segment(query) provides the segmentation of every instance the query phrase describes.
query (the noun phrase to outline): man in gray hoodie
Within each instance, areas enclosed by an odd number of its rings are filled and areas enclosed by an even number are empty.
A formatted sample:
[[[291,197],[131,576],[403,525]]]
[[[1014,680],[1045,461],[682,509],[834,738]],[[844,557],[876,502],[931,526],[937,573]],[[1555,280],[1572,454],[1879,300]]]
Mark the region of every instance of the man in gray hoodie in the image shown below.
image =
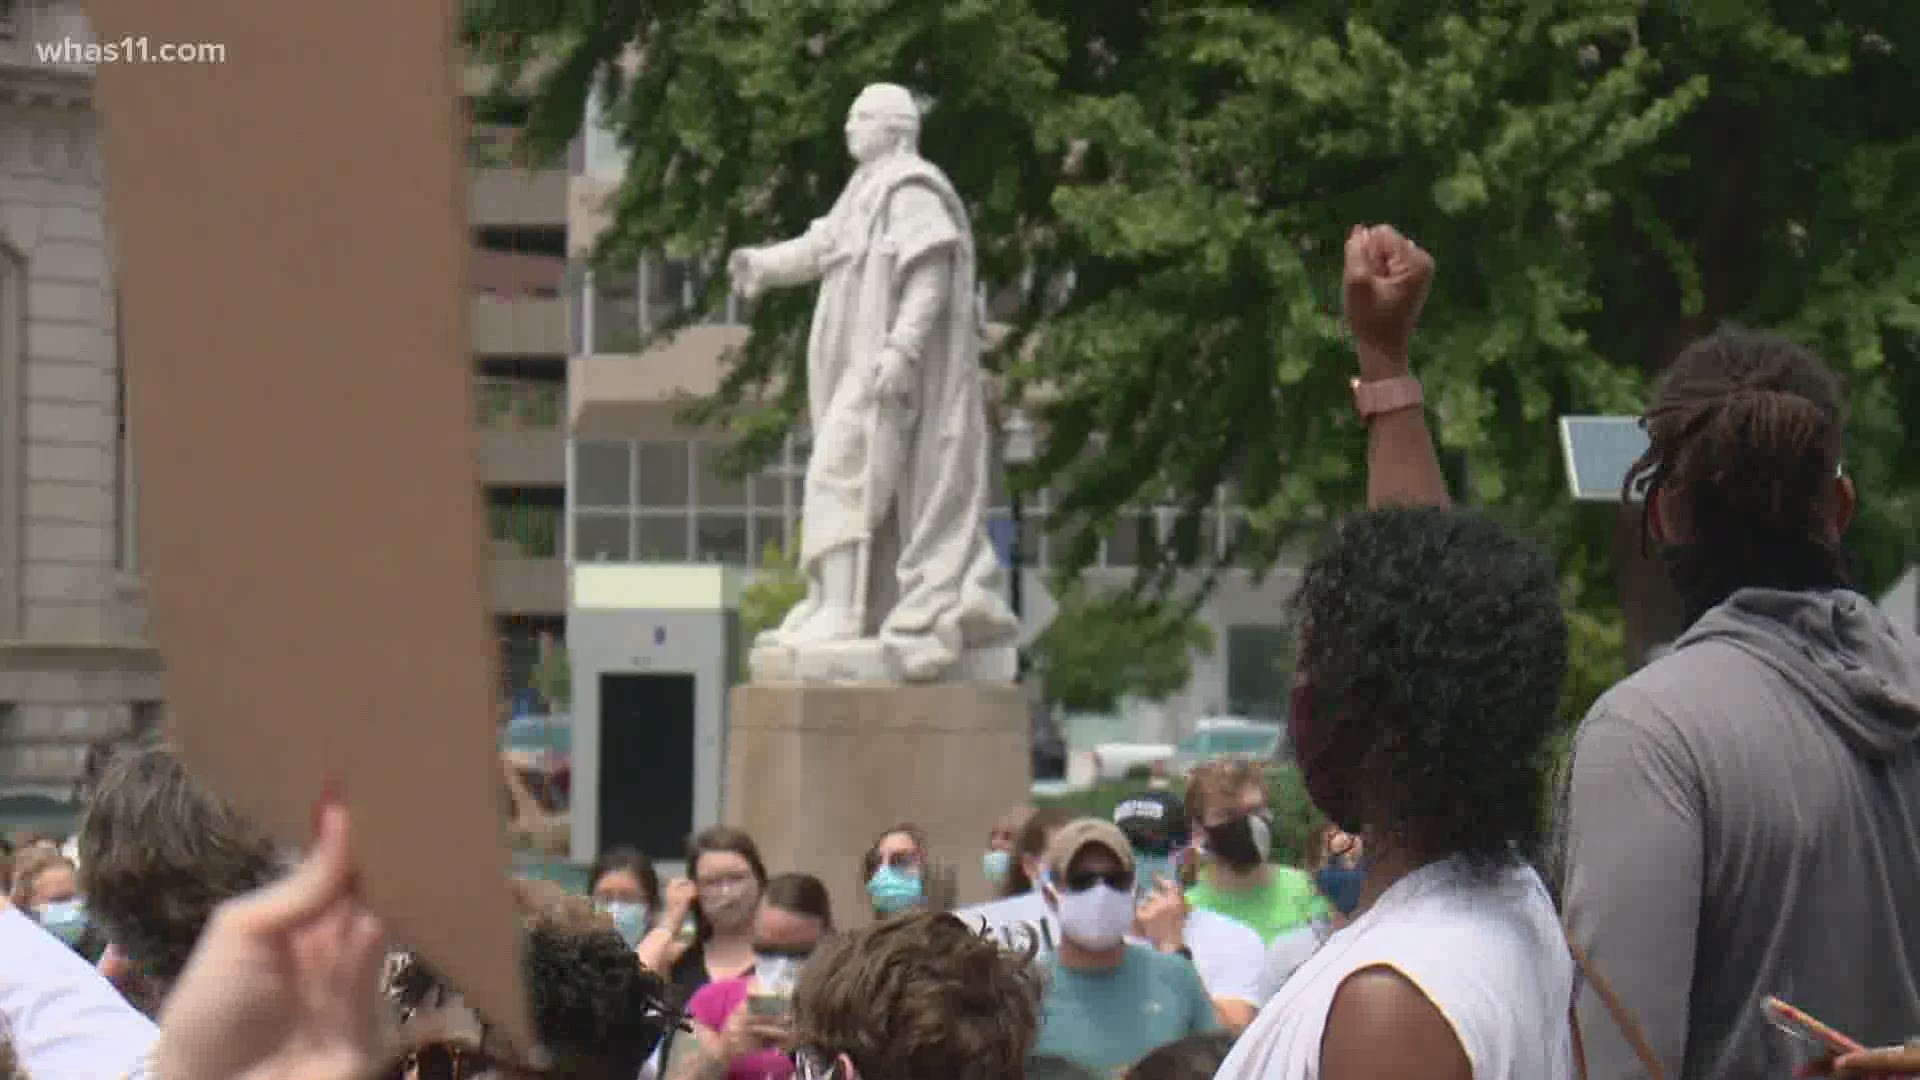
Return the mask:
[[[1774,994],[1866,1045],[1894,1044],[1920,1028],[1920,641],[1851,589],[1839,540],[1854,511],[1854,489],[1840,467],[1846,411],[1841,383],[1819,358],[1774,335],[1724,331],[1686,349],[1660,381],[1646,419],[1652,446],[1628,480],[1646,486],[1646,523],[1694,620],[1670,651],[1606,693],[1580,725],[1566,794],[1563,902],[1571,936],[1618,993],[1670,1078],[1784,1077],[1823,1051],[1769,1026],[1760,1003]],[[1578,1016],[1593,1080],[1641,1080],[1647,1072],[1595,993],[1583,987]]]

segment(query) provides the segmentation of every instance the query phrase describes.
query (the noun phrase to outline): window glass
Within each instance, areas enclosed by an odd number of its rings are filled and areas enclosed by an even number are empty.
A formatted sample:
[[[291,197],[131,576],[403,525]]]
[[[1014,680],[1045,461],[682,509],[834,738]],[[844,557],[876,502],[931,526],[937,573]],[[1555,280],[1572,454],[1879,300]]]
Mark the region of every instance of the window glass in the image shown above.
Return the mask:
[[[624,442],[581,442],[576,444],[574,452],[574,505],[584,508],[628,508],[632,501],[632,445]]]
[[[588,121],[585,126],[585,170],[590,176],[617,176],[625,169],[625,156],[614,133],[606,103],[599,87],[595,86],[589,95],[587,110]]]
[[[726,447],[718,443],[696,444],[694,450],[699,465],[697,501],[702,507],[744,507],[747,503],[746,483],[744,478],[730,474],[726,468]]]
[[[747,518],[744,514],[732,513],[711,514],[703,513],[696,519],[694,562],[745,565],[748,561],[748,529]]]
[[[640,518],[637,531],[638,559],[643,562],[685,562],[688,558],[688,520],[685,514],[650,515]]]
[[[632,519],[625,513],[601,513],[582,511],[574,514],[573,531],[574,559],[581,562],[623,562],[632,561]]]
[[[689,443],[682,441],[650,442],[639,444],[640,481],[639,498],[641,507],[647,509],[679,509],[689,506]]]

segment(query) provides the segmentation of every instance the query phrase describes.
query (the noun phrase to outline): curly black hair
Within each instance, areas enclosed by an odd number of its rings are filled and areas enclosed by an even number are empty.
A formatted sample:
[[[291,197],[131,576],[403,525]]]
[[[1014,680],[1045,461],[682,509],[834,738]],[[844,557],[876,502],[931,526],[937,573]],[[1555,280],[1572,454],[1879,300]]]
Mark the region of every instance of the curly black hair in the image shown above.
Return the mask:
[[[665,1009],[669,991],[664,981],[643,966],[616,931],[604,930],[580,932],[536,924],[526,929],[522,961],[536,1029],[555,1066],[543,1075],[570,1080],[628,1080],[637,1075],[675,1020]],[[437,992],[450,990],[444,980],[426,963],[411,955],[393,976],[389,992],[404,1012],[421,1005]]]
[[[1643,543],[1648,530],[1648,511],[1657,495],[1688,536],[1667,550],[1669,572],[1688,609],[1690,622],[1743,586],[1796,590],[1844,587],[1851,581],[1848,559],[1832,527],[1832,506],[1844,448],[1847,402],[1844,381],[1818,356],[1782,335],[1728,327],[1687,346],[1661,376],[1643,420],[1650,446],[1628,473],[1623,493],[1643,492]]]
[[[1539,855],[1542,845],[1541,804],[1567,658],[1567,629],[1551,561],[1540,548],[1477,513],[1397,506],[1348,516],[1307,569],[1292,606],[1300,625],[1300,662],[1318,704],[1343,724],[1367,725],[1378,789],[1366,793],[1388,820],[1369,823],[1396,833],[1424,856],[1458,856],[1473,872],[1486,873]]]

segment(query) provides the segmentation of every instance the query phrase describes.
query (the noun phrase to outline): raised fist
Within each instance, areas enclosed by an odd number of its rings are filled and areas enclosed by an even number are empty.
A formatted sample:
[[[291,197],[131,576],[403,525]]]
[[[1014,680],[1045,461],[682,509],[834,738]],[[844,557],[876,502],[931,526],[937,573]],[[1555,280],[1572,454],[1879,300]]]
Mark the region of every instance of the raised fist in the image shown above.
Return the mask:
[[[1346,242],[1343,295],[1346,317],[1359,346],[1392,354],[1404,354],[1431,285],[1436,264],[1429,254],[1389,225],[1353,227]]]

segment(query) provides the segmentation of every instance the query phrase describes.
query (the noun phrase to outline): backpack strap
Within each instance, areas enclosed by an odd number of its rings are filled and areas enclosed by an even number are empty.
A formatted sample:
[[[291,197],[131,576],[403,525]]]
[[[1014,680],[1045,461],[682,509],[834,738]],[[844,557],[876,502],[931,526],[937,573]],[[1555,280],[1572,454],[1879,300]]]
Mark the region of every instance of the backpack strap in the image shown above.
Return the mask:
[[[1592,985],[1617,1027],[1633,1049],[1650,1080],[1666,1080],[1665,1071],[1637,1022],[1605,978],[1595,969],[1586,953],[1573,939],[1570,932],[1563,928],[1575,968],[1574,994],[1570,997],[1569,1016],[1572,1048],[1578,1080],[1587,1080],[1588,1073],[1578,1015],[1578,993],[1582,979]]]

